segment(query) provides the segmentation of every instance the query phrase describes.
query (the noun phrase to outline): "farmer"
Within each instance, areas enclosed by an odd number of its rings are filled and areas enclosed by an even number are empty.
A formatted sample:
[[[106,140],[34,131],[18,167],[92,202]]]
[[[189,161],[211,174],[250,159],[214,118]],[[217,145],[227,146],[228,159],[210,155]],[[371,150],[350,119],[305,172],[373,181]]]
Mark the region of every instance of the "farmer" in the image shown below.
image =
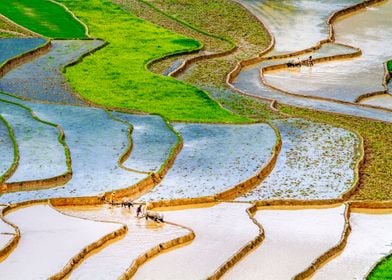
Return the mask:
[[[137,207],[136,213],[136,217],[139,217],[139,213],[141,217],[142,215],[142,204],[138,204],[140,205]]]
[[[312,57],[313,56],[309,56],[308,60],[308,64],[311,68],[314,64]]]

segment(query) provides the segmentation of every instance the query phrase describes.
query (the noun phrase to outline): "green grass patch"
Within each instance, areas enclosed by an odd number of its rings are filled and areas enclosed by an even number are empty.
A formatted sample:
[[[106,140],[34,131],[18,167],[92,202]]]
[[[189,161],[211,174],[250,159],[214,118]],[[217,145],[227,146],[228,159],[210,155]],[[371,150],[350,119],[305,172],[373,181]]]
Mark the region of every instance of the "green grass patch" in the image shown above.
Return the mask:
[[[222,108],[203,91],[195,87],[168,77],[159,76],[150,72],[146,69],[146,64],[153,59],[175,52],[191,51],[200,47],[200,43],[147,22],[129,13],[107,0],[60,0],[89,26],[91,35],[95,37],[104,38],[110,44],[93,55],[85,58],[83,62],[67,69],[66,75],[74,89],[85,98],[101,105],[113,108],[121,108],[161,114],[171,120],[210,122],[248,122],[249,119],[238,116]]]
[[[367,279],[370,280],[391,280],[392,278],[392,255],[391,255],[385,259],[378,264],[369,275]]]
[[[387,67],[389,72],[392,72],[392,60],[391,60],[387,62]]]
[[[296,117],[306,118],[315,121],[324,122],[333,125],[339,125],[348,129],[354,129],[364,138],[365,144],[365,163],[361,171],[360,178],[360,184],[357,192],[353,195],[352,199],[357,200],[392,200],[392,124],[368,120],[360,118],[333,114],[329,113],[313,111],[309,109],[303,109],[282,105],[278,107],[284,112]]]
[[[78,21],[67,11],[62,6],[47,0],[2,0],[0,3],[0,13],[17,23],[37,33],[50,38],[86,38],[84,26]]]

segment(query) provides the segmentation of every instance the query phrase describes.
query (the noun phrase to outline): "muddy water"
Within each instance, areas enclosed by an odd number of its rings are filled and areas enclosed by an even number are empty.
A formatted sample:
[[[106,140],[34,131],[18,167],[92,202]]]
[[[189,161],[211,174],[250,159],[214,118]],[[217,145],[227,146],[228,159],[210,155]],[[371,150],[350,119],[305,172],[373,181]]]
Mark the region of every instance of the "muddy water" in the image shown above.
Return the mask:
[[[347,245],[342,253],[324,266],[314,275],[313,279],[363,279],[375,264],[384,256],[391,253],[392,249],[392,214],[385,214],[381,211],[375,211],[371,214],[363,213],[352,213],[350,221],[352,227],[352,231],[348,239]]]
[[[392,110],[392,96],[390,93],[392,93],[391,87],[389,87],[389,92],[388,94],[383,94],[375,96],[361,100],[360,104],[365,104],[378,107],[381,107]]]
[[[70,208],[58,208],[63,212],[79,217],[95,220],[114,221],[128,225],[128,231],[125,237],[100,251],[87,259],[70,275],[69,279],[116,279],[122,275],[130,265],[134,262],[136,258],[152,248],[160,244],[188,234],[189,231],[180,227],[167,224],[162,224],[135,218],[133,211],[126,208],[114,207],[96,207]]]
[[[344,129],[338,128],[323,124],[311,122],[300,119],[294,119],[292,120],[274,122],[280,131],[282,139],[282,149],[280,153],[275,167],[269,176],[258,186],[253,190],[237,199],[251,201],[255,200],[270,199],[328,199],[337,198],[351,187],[353,183],[355,174],[353,169],[359,156],[358,151],[359,139],[352,133]]]
[[[344,219],[343,215],[345,207],[341,206],[336,208],[324,209],[319,209],[285,210],[273,209],[259,210],[255,217],[259,223],[261,223],[265,232],[265,239],[259,247],[248,255],[241,261],[224,275],[223,279],[291,279],[296,275],[305,269],[319,256],[332,247],[338,244],[344,227]]]
[[[263,1],[259,0],[237,0],[241,3],[253,13],[262,21],[267,25],[275,39],[275,46],[273,52],[274,54],[292,52],[315,46],[319,41],[328,37],[329,31],[326,21],[333,12],[360,2],[360,0],[347,0],[343,1],[339,0],[325,1],[323,2],[315,0],[303,0],[295,1],[287,0],[281,1],[267,0]]]
[[[242,125],[176,124],[173,126],[183,136],[184,142],[184,146],[172,167],[159,185],[150,192],[141,198],[146,201],[153,200],[196,197],[213,195],[233,187],[237,184],[257,174],[258,170],[267,162],[270,157],[275,142],[276,136],[274,131],[268,124]]]
[[[270,73],[265,75],[267,82],[282,89],[295,93],[303,94],[309,96],[315,96],[351,102],[355,102],[358,97],[367,93],[385,91],[383,84],[384,78],[384,67],[383,63],[391,57],[392,53],[389,40],[386,38],[392,38],[392,28],[390,22],[390,18],[392,15],[392,1],[386,1],[381,4],[366,9],[356,13],[337,22],[334,26],[336,33],[336,42],[341,43],[360,48],[363,54],[357,58],[339,61],[317,64],[310,68],[306,67],[302,67],[300,71],[294,71],[286,70]],[[392,106],[389,100],[386,106]]]
[[[83,248],[107,234],[114,231],[121,226],[117,224],[95,222],[69,217],[61,214],[47,205],[35,205],[17,210],[7,215],[7,219],[18,226],[21,231],[21,238],[15,250],[0,265],[0,271],[1,279],[46,279],[61,270],[73,256],[79,253]]]
[[[134,279],[205,279],[209,276],[221,265],[248,242],[257,236],[258,232],[258,227],[250,220],[245,210],[251,205],[247,204],[235,204],[225,203],[211,207],[180,210],[164,212],[166,220],[190,227],[194,230],[196,237],[194,241],[188,245],[158,256],[141,267],[135,275]]]

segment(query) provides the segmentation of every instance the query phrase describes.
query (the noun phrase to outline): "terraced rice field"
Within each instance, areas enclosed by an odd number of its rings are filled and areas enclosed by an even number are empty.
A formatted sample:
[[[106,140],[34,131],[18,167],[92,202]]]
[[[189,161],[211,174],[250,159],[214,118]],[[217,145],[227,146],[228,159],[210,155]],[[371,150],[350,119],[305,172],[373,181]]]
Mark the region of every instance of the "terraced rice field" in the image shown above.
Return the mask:
[[[142,200],[147,201],[168,200],[182,198],[193,198],[205,196],[211,196],[225,191],[258,174],[260,168],[267,163],[271,155],[272,149],[276,141],[276,136],[274,130],[269,126],[264,124],[246,125],[232,125],[234,126],[220,125],[185,124],[175,124],[174,127],[184,138],[184,146],[180,154],[177,158],[173,166],[160,184],[155,187],[151,192],[141,197]]]
[[[100,238],[120,228],[120,224],[101,223],[69,217],[61,214],[47,205],[36,205],[16,210],[6,216],[7,219],[18,226],[23,237],[14,252],[5,260],[1,263],[0,268],[2,279],[45,279],[59,272],[67,264],[70,259],[76,255],[91,243],[95,242]]]
[[[298,71],[282,71],[265,75],[266,81],[270,84],[287,91],[293,92],[308,96],[314,96],[350,102],[355,102],[362,96],[372,93],[385,91],[384,78],[385,69],[383,64],[392,56],[388,42],[383,39],[392,36],[392,28],[389,23],[389,18],[392,12],[392,1],[386,1],[371,9],[363,10],[350,17],[340,20],[334,24],[335,36],[335,42],[359,48],[363,51],[361,56],[355,59],[317,64],[310,69],[303,67]]]
[[[0,79],[0,90],[9,93],[25,98],[36,100],[79,105],[84,103],[78,96],[74,94],[72,90],[67,83],[65,78],[62,73],[63,67],[77,60],[80,56],[101,46],[103,42],[99,40],[85,40],[81,41],[63,40],[51,40],[52,47],[49,52],[23,65],[8,73]]]
[[[391,236],[391,219],[392,217],[390,212],[380,211],[375,210],[367,213],[359,211],[358,213],[354,212],[351,214],[350,221],[352,228],[352,232],[348,239],[346,247],[342,254],[338,256],[325,266],[323,267],[315,274],[314,279],[331,279],[335,278],[346,279],[358,279],[365,278],[372,269],[374,264],[385,255],[390,254],[392,249]]]
[[[282,149],[275,167],[269,176],[258,187],[242,196],[239,200],[288,199],[300,199],[311,200],[339,198],[342,194],[346,192],[353,186],[355,177],[355,166],[360,157],[360,141],[354,133],[338,128],[336,128],[326,125],[308,122],[300,119],[293,119],[286,121],[276,121],[275,123],[281,133],[282,141]]]
[[[175,279],[392,279],[392,219],[390,124],[392,120],[391,85],[386,62],[390,60],[391,0],[295,1],[227,0],[223,1],[87,0],[6,0],[0,4],[0,279]]]
[[[239,250],[248,242],[252,241],[259,233],[259,229],[248,216],[246,210],[251,205],[247,204],[238,204],[224,203],[213,206],[200,206],[200,208],[196,208],[164,212],[165,218],[168,221],[184,225],[194,230],[196,237],[188,246],[185,246],[161,255],[147,263],[138,270],[133,279],[205,279],[210,276],[234,254]],[[231,226],[236,223],[236,228]]]
[[[223,277],[225,279],[291,279],[304,270],[318,257],[326,251],[339,243],[344,228],[345,220],[343,215],[345,210],[345,206],[334,207],[336,208],[324,209],[272,209],[260,209],[255,216],[258,222],[263,226],[265,237],[260,247],[247,256]],[[320,239],[320,234],[324,237]]]
[[[46,40],[41,38],[8,38],[4,39],[1,39],[0,42],[1,51],[0,56],[0,63],[2,64],[11,58],[21,54],[28,51],[35,49],[44,44]]]
[[[6,181],[10,183],[37,180],[58,176],[63,174],[68,171],[65,148],[59,140],[60,132],[55,125],[50,125],[34,118],[29,110],[20,106],[16,103],[2,102],[1,100],[0,105],[1,115],[9,124],[13,128],[13,132],[18,149],[20,159],[18,167],[14,174]]]
[[[11,167],[14,161],[16,154],[15,156],[14,149],[14,144],[12,141],[10,134],[9,128],[9,124],[2,118],[0,124],[0,149],[1,153],[0,170],[0,174],[5,174]]]
[[[163,166],[171,151],[176,145],[179,140],[176,134],[162,118],[158,116],[151,116],[133,115],[115,112],[112,113],[114,118],[127,122],[132,127],[131,142],[132,146],[131,153],[128,158],[124,161],[123,165],[127,168],[147,172],[157,172]]]
[[[125,208],[113,207],[89,207],[91,208],[82,207],[74,208],[67,207],[63,208],[59,208],[63,213],[82,218],[92,220],[117,222],[127,225],[128,229],[126,236],[114,244],[102,250],[91,257],[81,265],[70,275],[70,279],[85,279],[97,277],[109,277],[115,279],[126,273],[129,268],[134,265],[138,258],[150,250],[163,244],[190,234],[189,230],[176,225],[166,224],[159,224],[135,218],[132,210]]]

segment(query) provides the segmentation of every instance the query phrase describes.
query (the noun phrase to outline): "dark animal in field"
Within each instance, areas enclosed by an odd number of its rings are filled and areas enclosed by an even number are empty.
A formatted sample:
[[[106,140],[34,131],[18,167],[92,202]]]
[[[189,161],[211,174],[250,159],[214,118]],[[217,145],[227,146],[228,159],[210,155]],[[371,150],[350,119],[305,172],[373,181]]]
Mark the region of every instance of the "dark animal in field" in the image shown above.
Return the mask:
[[[147,221],[149,219],[154,221],[157,222],[164,222],[164,218],[162,214],[156,212],[150,211],[146,211],[145,216],[144,216]]]
[[[300,62],[288,61],[290,62],[286,62],[288,63],[286,64],[288,68],[300,67],[301,65],[301,63]]]
[[[128,207],[130,210],[131,206],[132,208],[134,204],[131,200],[126,200],[126,199],[121,202],[121,207]]]

